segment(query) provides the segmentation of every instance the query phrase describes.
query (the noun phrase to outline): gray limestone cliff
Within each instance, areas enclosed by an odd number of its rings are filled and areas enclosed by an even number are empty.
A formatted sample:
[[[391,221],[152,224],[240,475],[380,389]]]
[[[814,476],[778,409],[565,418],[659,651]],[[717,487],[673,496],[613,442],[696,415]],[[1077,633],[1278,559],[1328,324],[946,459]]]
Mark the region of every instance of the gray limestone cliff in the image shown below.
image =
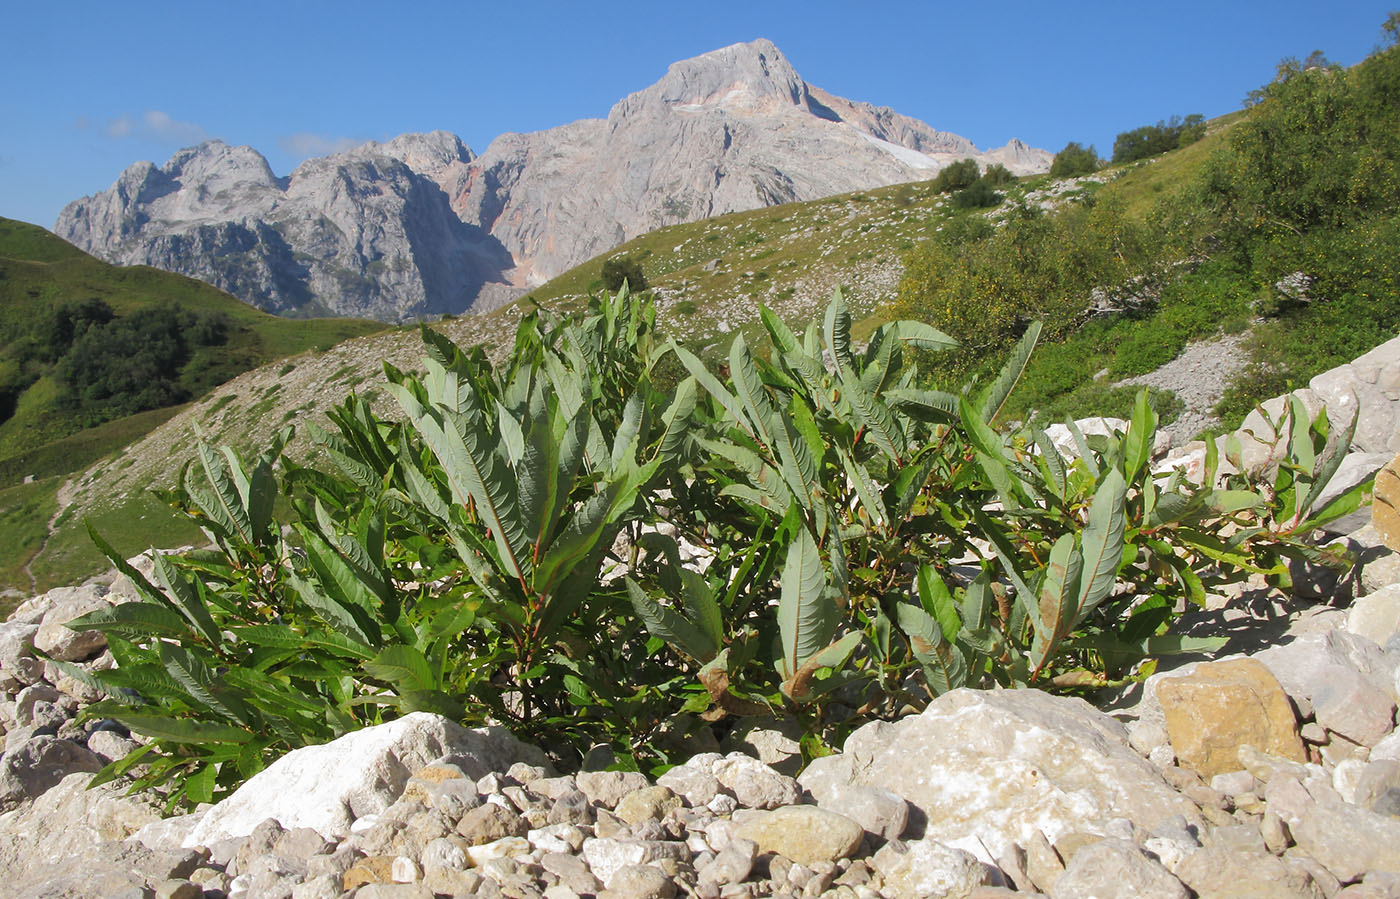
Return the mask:
[[[757,39],[673,64],[660,81],[617,102],[606,119],[587,119],[538,133],[500,135],[479,158],[450,133],[411,134],[306,162],[280,180],[257,151],[213,141],[179,152],[161,167],[143,161],[128,168],[110,189],[66,206],[54,231],[111,263],[149,265],[198,277],[269,311],[302,314],[321,312],[400,320],[497,305],[618,244],[662,225],[930,177],[949,162],[971,156],[1022,174],[1047,170],[1052,155],[1017,142],[983,153],[968,141],[882,107],[845,100],[806,83],[772,42]]]

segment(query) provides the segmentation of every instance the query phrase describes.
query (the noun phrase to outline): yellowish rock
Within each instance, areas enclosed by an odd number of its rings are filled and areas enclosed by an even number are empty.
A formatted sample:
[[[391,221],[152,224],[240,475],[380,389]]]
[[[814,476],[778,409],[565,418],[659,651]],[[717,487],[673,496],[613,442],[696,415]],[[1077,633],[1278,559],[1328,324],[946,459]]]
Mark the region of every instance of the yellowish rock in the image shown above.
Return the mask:
[[[1180,764],[1206,778],[1244,768],[1237,756],[1242,745],[1248,745],[1270,755],[1301,762],[1307,760],[1292,707],[1277,679],[1262,663],[1249,658],[1202,664],[1190,675],[1162,680],[1156,690],[1164,712],[1168,737]]]
[[[1400,552],[1400,455],[1398,455],[1377,473],[1374,484],[1372,515],[1374,525],[1385,544],[1393,550]]]
[[[753,841],[758,844],[760,853],[777,853],[794,862],[808,866],[821,862],[834,862],[852,855],[861,844],[865,831],[859,824],[843,815],[814,806],[803,805],[782,807],[759,815],[747,821],[734,832],[736,837]]]

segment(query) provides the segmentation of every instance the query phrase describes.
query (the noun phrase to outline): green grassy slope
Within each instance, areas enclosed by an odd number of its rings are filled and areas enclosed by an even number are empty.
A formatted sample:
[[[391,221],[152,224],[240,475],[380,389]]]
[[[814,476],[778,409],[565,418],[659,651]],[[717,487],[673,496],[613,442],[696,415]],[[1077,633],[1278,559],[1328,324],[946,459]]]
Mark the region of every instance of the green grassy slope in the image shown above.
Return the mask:
[[[191,313],[222,316],[229,326],[223,344],[194,347],[178,376],[181,389],[194,398],[241,372],[312,347],[327,347],[347,338],[382,329],[382,324],[351,319],[289,320],[265,314],[200,281],[146,267],[117,268],[94,258],[39,227],[0,217],[0,379],[27,365],[34,379],[15,397],[12,413],[0,422],[0,488],[32,475],[40,477],[72,471],[121,446],[170,416],[144,412],[127,421],[107,421],[97,428],[88,427],[93,414],[80,414],[65,397],[65,387],[51,365],[34,362],[34,327],[63,304],[100,299],[119,317],[166,302]]]

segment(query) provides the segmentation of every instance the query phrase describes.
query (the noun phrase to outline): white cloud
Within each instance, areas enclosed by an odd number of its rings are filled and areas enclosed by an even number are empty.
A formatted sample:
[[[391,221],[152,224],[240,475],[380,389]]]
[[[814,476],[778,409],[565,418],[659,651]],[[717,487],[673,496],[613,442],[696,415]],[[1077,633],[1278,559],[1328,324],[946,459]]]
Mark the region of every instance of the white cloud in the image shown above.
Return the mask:
[[[131,137],[165,142],[196,143],[207,139],[208,133],[200,126],[194,123],[179,121],[164,111],[151,109],[136,117],[126,114],[108,119],[102,131],[109,137],[119,139]],[[79,127],[86,127],[86,122],[81,122]]]
[[[363,140],[347,137],[333,137],[323,134],[304,132],[298,132],[279,137],[277,141],[279,148],[286,153],[299,159],[303,159],[314,156],[321,156],[345,151],[363,143]]]

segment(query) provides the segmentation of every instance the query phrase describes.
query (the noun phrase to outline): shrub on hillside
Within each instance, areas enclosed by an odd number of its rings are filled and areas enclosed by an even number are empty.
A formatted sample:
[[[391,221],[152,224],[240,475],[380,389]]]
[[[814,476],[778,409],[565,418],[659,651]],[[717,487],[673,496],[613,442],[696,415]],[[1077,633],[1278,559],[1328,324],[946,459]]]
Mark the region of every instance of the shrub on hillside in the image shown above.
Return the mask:
[[[603,286],[609,292],[616,293],[626,284],[632,292],[640,292],[647,289],[648,285],[639,261],[629,256],[617,256],[603,261],[600,278]]]
[[[1071,141],[1054,157],[1049,173],[1053,177],[1061,178],[1078,176],[1093,173],[1101,167],[1101,161],[1092,145],[1086,148],[1076,142]]]
[[[979,169],[975,159],[967,158],[950,164],[941,170],[932,182],[932,187],[936,192],[947,193],[967,188],[976,182],[980,175]]]
[[[1115,140],[1112,159],[1113,164],[1120,164],[1147,158],[1189,145],[1199,140],[1205,133],[1204,117],[1199,114],[1191,114],[1184,119],[1173,115],[1170,120],[1160,121],[1155,125],[1147,125],[1119,134]]]

